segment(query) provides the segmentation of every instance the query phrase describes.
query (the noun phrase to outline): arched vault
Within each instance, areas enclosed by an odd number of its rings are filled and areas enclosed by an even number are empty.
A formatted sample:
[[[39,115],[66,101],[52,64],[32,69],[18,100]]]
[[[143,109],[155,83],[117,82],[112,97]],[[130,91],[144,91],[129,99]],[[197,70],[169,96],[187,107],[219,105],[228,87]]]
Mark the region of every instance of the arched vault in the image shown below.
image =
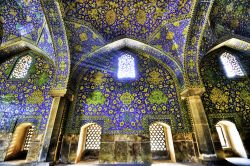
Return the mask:
[[[182,69],[174,59],[166,54],[163,53],[157,49],[153,47],[138,41],[132,39],[126,38],[124,38],[111,43],[104,46],[91,53],[86,55],[87,54],[82,55],[80,59],[76,64],[72,70],[71,79],[74,79],[79,76],[79,75],[84,67],[86,67],[86,63],[84,63],[85,60],[91,58],[95,58],[99,56],[102,56],[102,54],[109,52],[117,51],[124,48],[129,48],[129,49],[142,51],[150,55],[155,59],[164,64],[168,66],[168,67],[175,76],[177,79],[180,86],[181,87],[185,86],[184,85],[184,80],[183,71]]]

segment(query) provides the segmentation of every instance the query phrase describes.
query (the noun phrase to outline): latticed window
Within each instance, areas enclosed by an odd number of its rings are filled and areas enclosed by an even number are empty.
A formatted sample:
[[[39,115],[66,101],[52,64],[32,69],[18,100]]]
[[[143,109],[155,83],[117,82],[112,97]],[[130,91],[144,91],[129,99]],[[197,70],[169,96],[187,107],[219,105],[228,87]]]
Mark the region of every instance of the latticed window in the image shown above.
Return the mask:
[[[244,76],[244,72],[242,70],[238,61],[237,61],[236,57],[231,54],[227,52],[223,53],[220,57],[222,63],[224,67],[224,69],[227,75],[227,77],[231,78],[237,76]]]
[[[101,127],[99,125],[95,124],[91,125],[87,128],[86,146],[86,149],[92,150],[95,149],[97,150],[100,149],[101,132]]]
[[[30,126],[28,130],[24,144],[23,150],[29,150],[30,145],[32,138],[35,126]]]
[[[165,151],[166,149],[165,135],[164,131],[164,127],[162,125],[155,123],[151,125],[150,125],[149,129],[150,133],[150,139],[151,151]]]
[[[28,73],[28,71],[31,65],[32,61],[32,57],[28,55],[21,57],[16,64],[14,70],[13,70],[11,75],[10,78],[24,78]]]
[[[126,53],[124,54],[118,58],[118,78],[135,78],[135,63],[134,58],[130,55]]]

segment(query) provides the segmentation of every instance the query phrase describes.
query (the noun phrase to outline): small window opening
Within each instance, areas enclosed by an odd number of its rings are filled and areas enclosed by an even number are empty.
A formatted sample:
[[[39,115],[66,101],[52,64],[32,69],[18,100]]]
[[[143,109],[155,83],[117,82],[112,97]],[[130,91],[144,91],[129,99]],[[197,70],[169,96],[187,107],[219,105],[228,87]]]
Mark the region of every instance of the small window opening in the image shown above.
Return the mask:
[[[149,128],[150,132],[150,139],[151,151],[164,151],[166,150],[165,135],[163,126],[156,123],[153,124],[149,126],[151,127]]]
[[[135,62],[134,58],[130,55],[126,53],[124,54],[118,58],[118,75],[117,75],[119,79],[130,78],[135,78],[136,75],[135,70]]]
[[[225,71],[228,78],[232,78],[236,76],[244,76],[244,73],[239,63],[236,58],[236,57],[231,54],[227,52],[223,53],[220,57],[220,59],[223,65]]]
[[[5,159],[5,161],[14,160],[25,160],[28,153],[28,149],[29,150],[32,138],[35,127],[33,126],[29,123],[23,123],[16,127],[15,131],[13,134],[12,140],[10,145],[8,148],[7,153]]]
[[[21,57],[16,64],[13,71],[12,72],[10,78],[17,78],[15,79],[25,78],[27,76],[29,68],[30,68],[32,61],[32,57],[28,55]]]
[[[99,125],[93,124],[94,125],[90,125],[87,129],[86,147],[86,149],[93,150],[95,149],[98,150],[100,149],[101,131],[101,127]]]
[[[101,135],[102,127],[94,123],[88,123],[81,127],[80,137],[79,140],[80,140],[78,143],[77,155],[75,160],[75,164],[76,163],[80,161],[97,161],[99,157],[99,153],[101,144]]]

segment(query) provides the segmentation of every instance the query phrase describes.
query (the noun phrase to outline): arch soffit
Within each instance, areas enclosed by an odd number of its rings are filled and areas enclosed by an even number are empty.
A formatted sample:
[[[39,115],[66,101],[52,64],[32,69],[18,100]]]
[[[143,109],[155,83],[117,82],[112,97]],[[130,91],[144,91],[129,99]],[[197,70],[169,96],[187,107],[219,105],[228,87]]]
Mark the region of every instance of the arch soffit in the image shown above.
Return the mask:
[[[152,58],[158,62],[162,62],[160,63],[172,74],[176,77],[179,83],[180,87],[183,87],[184,83],[183,69],[181,67],[175,60],[166,54],[153,47],[138,41],[132,39],[126,38],[122,38],[124,39],[121,39],[106,45],[95,51],[87,55],[82,55],[81,59],[77,62],[72,71],[71,79],[74,77],[81,68],[80,67],[81,63],[87,58],[93,57],[96,55],[118,50],[126,47],[135,50],[143,51],[147,53],[152,56]]]
[[[9,59],[13,55],[17,55],[21,53],[22,54],[26,52],[32,52],[39,56],[43,57],[44,58],[56,68],[55,61],[45,52],[41,49],[35,45],[26,41],[21,40],[19,41],[14,41],[5,45],[0,47],[0,56],[4,58],[3,59]],[[0,62],[2,61],[2,58],[0,58]]]
[[[236,125],[232,122],[228,120],[222,120],[216,123],[218,124],[215,125],[223,125],[233,127],[233,126],[236,127]]]
[[[48,28],[50,32],[53,45],[56,57],[55,59],[57,67],[56,70],[55,77],[55,81],[53,85],[53,89],[54,91],[58,91],[65,94],[68,83],[70,70],[70,55],[67,36],[65,27],[64,22],[62,16],[62,10],[60,4],[60,2],[56,1],[41,0],[42,8],[47,24],[48,24]]]
[[[15,128],[21,128],[26,127],[34,125],[33,124],[29,122],[26,122],[18,124],[19,125]]]
[[[81,126],[81,130],[88,127],[92,125],[97,125],[101,127],[102,126],[94,122],[88,122],[90,123],[86,123]]]
[[[185,82],[185,86],[188,88],[194,88],[194,87],[198,88],[203,87],[202,78],[201,80],[198,63],[200,57],[199,56],[200,48],[203,36],[205,30],[205,26],[209,17],[213,4],[215,0],[201,1],[196,0],[195,3],[193,10],[191,23],[190,23],[187,37],[187,41],[185,45],[184,52],[184,68]]]
[[[154,124],[158,124],[162,126],[168,128],[166,129],[171,130],[171,126],[168,124],[164,122],[158,121],[151,123],[150,126]]]
[[[225,46],[233,49],[236,50],[245,52],[250,53],[250,42],[236,37],[231,37],[233,38],[226,38],[218,43],[218,44],[209,50],[206,54],[206,55],[218,49],[220,49],[220,48]]]

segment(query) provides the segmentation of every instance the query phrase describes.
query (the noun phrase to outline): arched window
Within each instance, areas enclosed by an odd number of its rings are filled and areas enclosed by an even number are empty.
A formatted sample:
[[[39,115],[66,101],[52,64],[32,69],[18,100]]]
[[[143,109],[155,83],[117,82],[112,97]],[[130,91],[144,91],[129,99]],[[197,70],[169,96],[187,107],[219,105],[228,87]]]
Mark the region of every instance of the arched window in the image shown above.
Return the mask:
[[[135,78],[136,75],[135,70],[135,62],[134,58],[130,55],[126,53],[124,54],[118,58],[118,75],[117,75],[119,79],[128,78]]]
[[[152,155],[153,160],[171,160],[172,162],[176,162],[174,148],[172,137],[171,130],[170,126],[164,123],[158,122],[154,123],[149,126],[150,139],[150,143]]]
[[[76,157],[75,162],[76,163],[82,160],[87,160],[89,159],[94,160],[98,160],[100,147],[101,141],[101,133],[102,127],[94,123],[88,123],[81,127],[81,129],[80,136],[78,144],[77,153]]]
[[[29,150],[32,137],[34,130],[35,127],[31,124],[29,123],[23,123],[18,126],[17,126],[13,135],[11,143],[7,151],[7,153],[5,159],[5,160],[9,160],[24,159],[26,158],[28,151]]]
[[[95,149],[99,150],[100,148],[101,132],[101,127],[99,125],[95,124],[91,125],[87,128],[86,146],[86,149],[93,150],[91,149]]]
[[[244,72],[243,72],[241,67],[240,66],[239,62],[237,61],[236,57],[231,54],[227,52],[223,53],[220,57],[222,63],[227,76],[227,77],[231,78],[237,76],[244,76]]]
[[[223,120],[221,121],[219,121],[215,126],[217,131],[222,148],[226,154],[227,152],[228,154],[224,156],[228,157],[236,157],[241,156],[239,157],[247,158],[247,155],[244,147],[240,136],[235,124],[229,121]],[[228,152],[232,152],[233,153],[228,153]]]
[[[163,126],[156,123],[155,123],[151,125],[150,125],[149,129],[150,133],[150,139],[151,151],[164,151],[166,150],[165,135]]]
[[[25,56],[24,56],[19,59],[18,60],[11,74],[10,78],[17,78],[17,79],[26,77],[27,74],[32,62],[32,57],[28,55],[27,55]]]

